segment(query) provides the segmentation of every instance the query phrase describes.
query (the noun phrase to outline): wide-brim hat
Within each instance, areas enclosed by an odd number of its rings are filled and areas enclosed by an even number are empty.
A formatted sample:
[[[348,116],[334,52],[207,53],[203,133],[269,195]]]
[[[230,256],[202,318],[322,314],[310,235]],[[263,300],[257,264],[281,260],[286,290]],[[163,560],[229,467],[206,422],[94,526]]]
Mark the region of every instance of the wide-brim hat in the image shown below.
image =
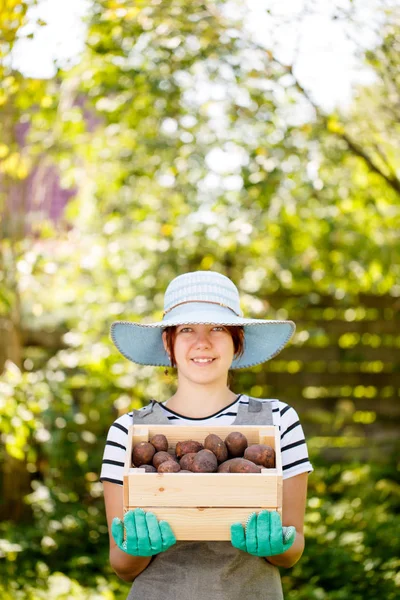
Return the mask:
[[[244,351],[242,355],[234,359],[231,365],[232,369],[246,368],[265,362],[277,355],[289,341],[295,330],[295,324],[289,320],[269,320],[244,318],[241,310],[238,289],[228,277],[213,271],[198,271],[181,275],[172,280],[165,293],[164,302],[164,313],[162,321],[151,323],[138,323],[126,321],[115,321],[111,327],[111,337],[115,345],[122,355],[134,362],[142,365],[161,366],[171,366],[170,358],[164,348],[162,337],[162,331],[171,326],[195,324],[211,324],[229,326],[242,326],[244,330]]]

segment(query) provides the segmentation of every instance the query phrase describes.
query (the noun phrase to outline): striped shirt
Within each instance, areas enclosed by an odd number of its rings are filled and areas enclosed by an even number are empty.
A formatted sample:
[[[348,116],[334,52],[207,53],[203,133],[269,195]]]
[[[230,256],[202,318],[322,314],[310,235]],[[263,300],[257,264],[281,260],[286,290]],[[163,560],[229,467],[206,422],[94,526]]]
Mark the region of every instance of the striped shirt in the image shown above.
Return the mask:
[[[272,402],[273,424],[280,429],[283,480],[305,472],[312,472],[313,468],[309,460],[306,442],[301,424],[295,410],[287,404],[275,399],[267,399],[259,401]],[[132,422],[133,413],[131,412],[123,415],[114,421],[109,430],[103,458],[100,481],[108,481],[119,485],[123,485],[123,474],[128,434],[128,429]],[[186,418],[167,408],[164,404],[159,404],[164,410],[169,422],[175,425],[233,425],[237,414],[239,404],[249,405],[248,395],[240,395],[234,402],[218,412],[205,418]]]

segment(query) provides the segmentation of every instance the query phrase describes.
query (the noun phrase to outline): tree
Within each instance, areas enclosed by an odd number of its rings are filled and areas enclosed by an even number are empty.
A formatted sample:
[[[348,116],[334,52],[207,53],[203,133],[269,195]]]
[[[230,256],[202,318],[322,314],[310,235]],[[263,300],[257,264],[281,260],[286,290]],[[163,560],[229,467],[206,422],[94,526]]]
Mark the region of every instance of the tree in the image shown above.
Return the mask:
[[[25,183],[33,165],[22,145],[24,123],[23,119],[32,112],[34,105],[39,106],[43,99],[45,87],[44,82],[26,79],[13,69],[9,59],[16,41],[26,20],[28,5],[32,3],[15,0],[6,0],[2,5],[0,16],[0,175],[0,208],[1,226],[0,251],[0,371],[9,360],[11,372],[19,372],[22,366],[23,342],[21,328],[23,310],[18,278],[19,261],[24,250],[23,240],[27,230],[26,203],[24,193]],[[23,503],[23,497],[30,489],[30,476],[26,468],[25,456],[12,449],[12,443],[7,444],[7,452],[2,451],[1,456],[4,461],[2,489],[4,500],[1,511],[2,515],[18,519],[26,512],[26,507]],[[14,415],[3,415],[2,431],[5,436],[8,431],[8,422]]]
[[[109,230],[124,235],[135,230],[135,248],[141,256],[147,254],[149,235],[155,248],[164,248],[158,258],[166,280],[177,270],[201,264],[229,270],[231,275],[264,269],[264,292],[291,287],[295,279],[304,291],[334,292],[339,287],[345,294],[360,284],[362,290],[372,282],[380,292],[390,289],[397,274],[393,271],[393,228],[372,202],[363,203],[358,223],[352,223],[347,206],[349,183],[354,180],[354,194],[365,178],[364,190],[373,186],[371,195],[394,195],[396,184],[354,130],[355,118],[326,114],[314,103],[316,122],[297,124],[292,113],[311,100],[308,93],[293,76],[293,67],[281,64],[272,53],[254,43],[240,23],[228,13],[225,2],[214,3],[194,2],[189,8],[177,0],[166,3],[144,3],[133,8],[126,2],[94,2],[86,51],[78,67],[60,76],[62,113],[58,112],[55,130],[62,143],[51,146],[63,159],[64,177],[81,189],[76,204],[69,209],[76,226],[85,231]],[[347,269],[349,250],[367,275],[364,284],[356,272]],[[384,256],[381,279],[372,275],[377,251]],[[373,222],[384,239],[370,235]],[[129,236],[124,238],[125,254],[129,245]],[[162,290],[163,278],[157,279]]]

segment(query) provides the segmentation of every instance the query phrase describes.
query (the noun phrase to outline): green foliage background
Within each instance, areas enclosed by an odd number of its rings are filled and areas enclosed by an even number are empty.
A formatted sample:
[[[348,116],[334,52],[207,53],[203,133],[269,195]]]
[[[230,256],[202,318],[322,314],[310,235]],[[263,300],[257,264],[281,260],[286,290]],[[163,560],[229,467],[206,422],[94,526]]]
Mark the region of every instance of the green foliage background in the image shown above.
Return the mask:
[[[2,483],[0,591],[4,600],[53,598],[124,599],[130,586],[119,581],[108,566],[108,541],[99,471],[107,429],[117,415],[146,403],[149,397],[166,398],[174,385],[155,369],[130,365],[113,349],[107,333],[113,319],[158,319],[161,315],[163,290],[173,276],[191,269],[214,269],[229,275],[243,292],[243,311],[254,316],[285,317],[304,303],[312,305],[317,295],[325,295],[347,308],[360,293],[393,297],[393,306],[400,295],[399,194],[399,14],[390,2],[382,4],[381,42],[364,56],[377,75],[374,85],[359,89],[349,112],[327,114],[313,102],[288,65],[283,65],[269,48],[259,47],[243,28],[243,14],[225,1],[213,2],[94,0],[89,17],[86,44],[80,63],[47,81],[24,78],[7,61],[26,18],[27,3],[7,0],[0,21],[3,43],[0,48],[0,159],[2,228],[0,298],[2,375],[0,389]],[[310,435],[309,448],[315,470],[309,481],[305,555],[293,569],[281,572],[286,598],[293,600],[398,598],[400,547],[398,446],[390,439],[383,457],[374,446],[368,460],[353,451],[351,429],[340,437],[330,421],[325,421],[325,437]],[[55,224],[34,208],[41,196],[29,177],[39,167],[45,174],[56,165],[63,187],[76,190],[62,221]],[[268,392],[268,371],[255,369],[235,375],[235,387],[260,396]],[[325,338],[317,329],[307,338],[300,329],[292,344],[299,350],[312,343],[323,351]],[[397,312],[389,308],[387,320],[393,320],[392,351],[399,347]],[[9,199],[31,194],[34,202],[17,210]],[[345,450],[338,461],[329,451],[334,435]],[[22,147],[17,136],[18,125],[29,123],[29,133]],[[273,295],[287,298],[277,307]],[[394,384],[393,403],[398,403],[398,390]],[[394,360],[393,374],[400,371]]]

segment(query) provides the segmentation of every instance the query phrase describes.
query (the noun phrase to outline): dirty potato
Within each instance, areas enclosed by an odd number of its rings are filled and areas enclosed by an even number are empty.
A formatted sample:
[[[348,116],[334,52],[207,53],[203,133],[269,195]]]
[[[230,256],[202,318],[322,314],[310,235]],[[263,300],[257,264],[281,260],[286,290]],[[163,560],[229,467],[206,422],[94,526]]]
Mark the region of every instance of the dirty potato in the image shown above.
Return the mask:
[[[218,463],[222,463],[228,459],[228,450],[226,445],[224,441],[220,437],[215,434],[209,434],[205,439],[204,444],[204,448],[209,450],[213,452],[217,458]]]
[[[229,455],[232,458],[239,457],[243,457],[245,449],[247,448],[248,444],[247,438],[240,432],[232,432],[225,438],[225,443],[227,447]]]
[[[158,473],[173,473],[180,472],[180,469],[181,470],[179,465],[176,461],[172,460],[168,460],[161,463],[157,470]]]
[[[148,442],[138,442],[134,447],[132,453],[132,459],[133,463],[137,468],[144,464],[151,464],[154,455],[156,451],[153,445]]]
[[[231,465],[235,464],[236,463],[242,459],[240,458],[233,458],[225,461],[219,465],[217,473],[229,473]]]
[[[191,467],[191,471],[197,473],[212,473],[217,472],[218,466],[218,462],[216,457],[212,451],[204,449],[197,452]]]
[[[191,471],[192,466],[194,458],[196,457],[197,453],[192,452],[186,454],[181,458],[179,462],[181,469]]]
[[[244,453],[244,458],[251,461],[256,464],[262,466],[266,468],[275,468],[275,451],[271,446],[263,444],[254,444],[247,447]]]
[[[229,473],[261,473],[261,466],[257,465],[247,459],[241,458],[234,463],[229,466]]]
[[[198,452],[203,449],[203,445],[197,441],[191,440],[185,440],[187,441],[178,442],[176,445],[175,452],[178,459],[182,458],[183,455],[190,453]]]
[[[145,470],[146,473],[153,473],[157,472],[157,470],[153,465],[145,464],[144,464],[139,467],[139,468]]]
[[[155,434],[150,440],[150,442],[154,447],[157,453],[158,452],[163,451],[167,452],[168,450],[168,441],[165,435],[161,434]]]
[[[173,460],[173,457],[167,452],[165,451],[155,452],[153,459],[153,464],[156,469],[164,462],[168,460]]]

